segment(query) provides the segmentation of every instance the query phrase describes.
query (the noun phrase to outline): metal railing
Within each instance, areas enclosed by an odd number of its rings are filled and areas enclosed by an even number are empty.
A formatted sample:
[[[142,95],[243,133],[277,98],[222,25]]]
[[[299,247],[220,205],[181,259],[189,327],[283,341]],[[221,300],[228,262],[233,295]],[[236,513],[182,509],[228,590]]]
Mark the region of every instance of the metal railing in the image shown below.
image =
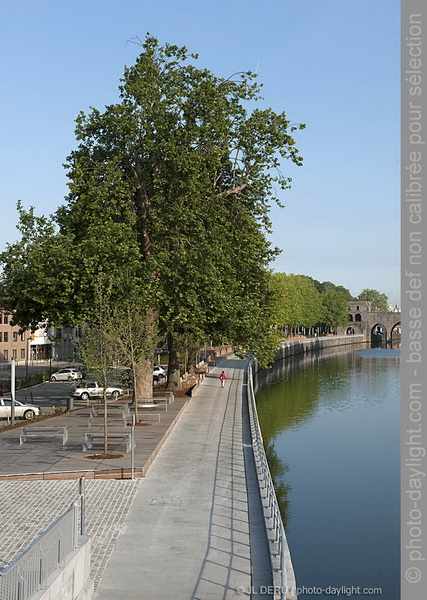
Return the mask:
[[[77,548],[79,535],[84,532],[84,477],[79,480],[80,499],[73,502],[66,511],[57,519],[16,559],[9,565],[0,570],[0,600],[29,600],[37,591],[46,586],[47,581],[50,576],[58,567],[63,566],[66,556]]]
[[[253,383],[252,367],[249,365],[247,373],[248,403],[252,442],[257,475],[264,515],[266,530],[269,543],[274,592],[274,598],[281,599],[293,599],[297,598],[295,578],[282,519],[276,494],[265,451],[257,413]]]

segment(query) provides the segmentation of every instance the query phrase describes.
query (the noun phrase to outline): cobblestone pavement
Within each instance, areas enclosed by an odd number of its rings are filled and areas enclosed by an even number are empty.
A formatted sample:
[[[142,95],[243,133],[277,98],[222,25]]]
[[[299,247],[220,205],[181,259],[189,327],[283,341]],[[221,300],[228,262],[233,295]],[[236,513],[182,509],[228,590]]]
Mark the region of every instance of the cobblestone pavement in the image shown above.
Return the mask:
[[[61,515],[78,496],[78,481],[66,480],[64,481],[10,481],[0,482],[1,529],[0,550],[0,567],[9,564],[26,549],[31,542]],[[102,577],[117,540],[124,527],[125,520],[139,485],[143,485],[143,480],[86,480],[85,485],[86,510],[85,533],[92,538],[91,576],[96,588]]]

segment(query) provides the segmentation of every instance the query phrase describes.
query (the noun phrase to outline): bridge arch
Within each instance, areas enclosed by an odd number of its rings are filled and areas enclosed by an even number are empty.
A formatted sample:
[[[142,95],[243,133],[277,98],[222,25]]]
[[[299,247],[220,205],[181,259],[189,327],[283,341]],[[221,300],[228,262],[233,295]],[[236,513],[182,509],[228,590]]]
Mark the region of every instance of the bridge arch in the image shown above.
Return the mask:
[[[389,340],[392,346],[400,343],[401,337],[401,322],[399,321],[392,326],[390,330],[390,336]]]
[[[380,322],[376,322],[371,328],[370,337],[372,346],[386,346],[387,342],[387,330],[385,326]]]

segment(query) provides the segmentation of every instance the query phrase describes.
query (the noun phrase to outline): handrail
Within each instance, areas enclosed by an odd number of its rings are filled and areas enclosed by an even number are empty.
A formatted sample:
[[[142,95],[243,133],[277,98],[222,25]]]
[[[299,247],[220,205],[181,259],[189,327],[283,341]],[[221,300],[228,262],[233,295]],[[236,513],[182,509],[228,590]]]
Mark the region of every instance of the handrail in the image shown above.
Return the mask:
[[[25,551],[10,564],[0,570],[0,600],[29,600],[37,591],[45,586],[49,578],[58,566],[63,565],[66,556],[78,547],[79,530],[82,531],[82,520],[84,516],[84,509],[80,511],[81,516],[79,524],[79,505],[82,501],[82,495],[79,500],[74,501],[65,512],[54,521],[40,536],[29,545]]]
[[[248,406],[253,450],[261,500],[264,511],[264,518],[270,551],[270,558],[273,578],[274,600],[295,600],[297,596],[295,578],[283,523],[271,474],[266,456],[257,412],[253,382],[252,367],[249,366],[247,372]]]

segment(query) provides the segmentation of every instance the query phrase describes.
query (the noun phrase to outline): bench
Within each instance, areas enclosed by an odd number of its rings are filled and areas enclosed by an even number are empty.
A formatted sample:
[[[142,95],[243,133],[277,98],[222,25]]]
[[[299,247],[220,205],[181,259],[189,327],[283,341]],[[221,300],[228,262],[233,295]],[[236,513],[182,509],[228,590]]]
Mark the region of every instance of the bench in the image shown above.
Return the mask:
[[[42,426],[38,427],[32,426],[27,427],[23,427],[21,431],[20,438],[20,446],[26,441],[58,437],[62,437],[63,446],[68,439],[68,427],[46,427]]]
[[[130,414],[129,406],[126,403],[126,405],[110,407],[107,410],[107,414],[115,414],[113,411],[118,409],[120,413],[121,411],[124,417],[124,415],[126,415]],[[98,412],[104,408],[104,406],[96,407],[97,406],[92,406],[90,412],[89,418],[97,417],[99,416],[103,416],[105,412]]]
[[[140,421],[138,422],[146,421],[148,418],[153,417],[157,417],[157,420],[160,424],[161,418],[160,413],[145,413],[143,416],[138,419]],[[131,425],[131,421],[132,415],[130,415],[124,418],[127,419],[127,425]]]
[[[172,392],[169,396],[164,396],[160,397],[160,396],[148,398],[138,398],[136,400],[138,408],[150,408],[163,405],[165,406],[165,410],[167,411],[167,406],[174,401],[174,396]]]
[[[85,451],[94,447],[95,446],[103,446],[104,442],[104,433],[84,433],[84,441],[82,444],[82,450]],[[120,443],[124,443],[126,448],[126,452],[130,452],[132,445],[132,438],[131,434],[123,433],[108,433],[108,442],[116,440]]]
[[[110,424],[114,422],[118,422],[125,426],[127,425],[127,421],[129,416],[124,414],[122,415],[111,415],[107,415],[107,423]],[[91,428],[93,419],[102,418],[103,418],[103,415],[98,415],[98,417],[93,416],[89,416],[88,421],[88,428]]]

